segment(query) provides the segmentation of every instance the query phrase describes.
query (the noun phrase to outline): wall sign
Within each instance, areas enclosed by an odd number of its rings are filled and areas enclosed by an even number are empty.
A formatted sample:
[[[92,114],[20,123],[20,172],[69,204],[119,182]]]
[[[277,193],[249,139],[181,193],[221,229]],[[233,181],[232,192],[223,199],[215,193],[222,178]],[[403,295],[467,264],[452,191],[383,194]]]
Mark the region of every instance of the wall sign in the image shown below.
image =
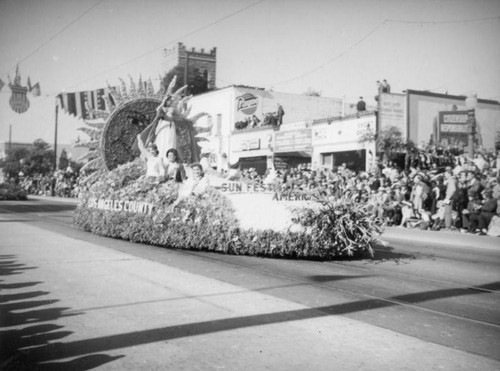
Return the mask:
[[[258,105],[258,98],[252,94],[248,93],[245,93],[236,98],[236,108],[237,112],[241,112],[247,115],[251,115],[255,113],[257,109]]]

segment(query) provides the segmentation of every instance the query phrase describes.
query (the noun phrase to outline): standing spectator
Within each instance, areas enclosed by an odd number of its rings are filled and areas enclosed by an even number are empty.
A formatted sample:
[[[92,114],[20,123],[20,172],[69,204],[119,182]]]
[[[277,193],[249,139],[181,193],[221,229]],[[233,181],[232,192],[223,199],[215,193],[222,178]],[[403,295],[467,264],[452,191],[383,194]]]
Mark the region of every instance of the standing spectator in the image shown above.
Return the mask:
[[[496,155],[496,159],[494,161],[493,166],[495,169],[497,176],[499,176],[500,174],[500,150]]]
[[[365,100],[364,102],[362,95],[361,97],[360,95],[359,100],[357,103],[357,111],[360,112],[366,111],[366,105]]]
[[[283,117],[285,113],[283,108],[278,102],[277,106],[278,106],[276,114],[277,123],[278,125],[282,125],[283,119]]]
[[[382,88],[383,89],[381,89],[383,93],[390,93],[391,91],[390,85],[389,84],[386,79],[384,79],[381,84]]]
[[[378,95],[376,96],[376,100],[378,100],[378,98],[382,92],[382,89],[383,87],[380,81],[378,80],[376,81],[377,89],[377,93]]]
[[[252,127],[256,127],[259,126],[260,122],[260,118],[259,120],[256,115],[252,115]]]
[[[449,167],[445,172],[445,180],[446,190],[444,202],[444,223],[446,229],[450,229],[452,222],[452,213],[454,201],[456,194],[458,186],[457,185],[457,180],[453,174],[452,170]]]
[[[495,199],[500,200],[500,173],[495,180],[494,178],[491,183],[492,187],[492,197]]]
[[[486,160],[484,158],[482,154],[476,153],[473,162],[480,172],[484,172],[483,171],[488,164]]]

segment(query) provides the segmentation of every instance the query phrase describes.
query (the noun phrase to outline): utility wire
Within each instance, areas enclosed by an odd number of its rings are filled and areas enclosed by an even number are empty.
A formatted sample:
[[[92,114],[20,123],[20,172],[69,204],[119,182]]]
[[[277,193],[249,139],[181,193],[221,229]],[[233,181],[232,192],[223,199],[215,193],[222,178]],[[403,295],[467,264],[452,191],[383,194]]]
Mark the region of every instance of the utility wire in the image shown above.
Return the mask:
[[[267,0],[260,0],[258,1],[214,21],[194,30],[174,39],[163,45],[150,50],[116,66],[107,70],[94,75],[84,80],[78,82],[68,87],[70,89],[83,83],[108,73],[144,57],[157,51],[160,49],[186,38],[215,25],[224,21],[227,19],[245,11]]]
[[[281,85],[293,81],[300,79],[319,70],[323,68],[329,64],[339,59],[353,49],[359,45],[386,24],[391,23],[418,24],[432,24],[436,25],[443,24],[471,23],[489,21],[500,20],[500,16],[494,16],[496,17],[491,17],[472,19],[467,19],[451,21],[412,21],[408,20],[386,19],[375,27],[359,40],[341,53],[330,59],[321,65],[300,75],[294,77],[287,80],[282,81],[273,83],[274,84],[268,84],[272,86],[277,85]]]
[[[283,84],[299,79],[317,71],[323,68],[329,64],[342,57],[350,51],[359,45],[386,24],[386,20],[379,24],[370,31],[359,40],[341,53],[330,59],[321,65],[317,67],[302,74],[287,80],[276,82],[270,85],[274,86],[275,85],[279,85]]]
[[[490,17],[473,19],[469,19],[446,21],[418,21],[404,20],[390,19],[386,19],[386,22],[396,23],[417,24],[450,24],[467,23],[471,23],[488,21],[499,20],[500,16],[496,16],[494,17]]]
[[[63,32],[71,26],[77,22],[83,17],[100,4],[106,0],[100,0],[92,6],[76,18],[49,38],[47,41],[40,45],[34,50],[20,60],[19,59],[18,64],[22,63],[33,55],[53,40]],[[12,66],[11,70],[16,67],[17,66]]]

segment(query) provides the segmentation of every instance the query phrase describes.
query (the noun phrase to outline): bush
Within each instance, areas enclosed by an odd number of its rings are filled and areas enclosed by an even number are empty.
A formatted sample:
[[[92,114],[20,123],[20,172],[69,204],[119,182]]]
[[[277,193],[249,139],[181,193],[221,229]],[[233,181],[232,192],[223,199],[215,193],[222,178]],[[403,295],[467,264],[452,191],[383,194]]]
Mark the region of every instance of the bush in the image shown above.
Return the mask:
[[[16,184],[10,183],[0,183],[0,200],[27,200],[27,192],[20,186]]]
[[[296,231],[281,232],[270,230],[243,230],[240,226],[231,203],[222,193],[214,189],[210,189],[204,194],[191,197],[183,201],[173,210],[170,206],[178,196],[178,183],[170,182],[161,184],[145,179],[138,178],[142,171],[139,165],[134,163],[121,166],[105,176],[92,186],[89,191],[80,196],[81,202],[75,212],[74,223],[83,229],[100,235],[172,248],[203,250],[231,254],[294,258],[323,259],[331,259],[345,257],[358,257],[365,253],[373,254],[372,246],[381,231],[381,225],[362,206],[357,204],[346,195],[336,200],[318,199],[320,208],[298,210],[294,222],[300,226]],[[131,200],[154,204],[154,210],[151,214],[132,213],[125,211],[104,210],[92,207],[92,199]]]

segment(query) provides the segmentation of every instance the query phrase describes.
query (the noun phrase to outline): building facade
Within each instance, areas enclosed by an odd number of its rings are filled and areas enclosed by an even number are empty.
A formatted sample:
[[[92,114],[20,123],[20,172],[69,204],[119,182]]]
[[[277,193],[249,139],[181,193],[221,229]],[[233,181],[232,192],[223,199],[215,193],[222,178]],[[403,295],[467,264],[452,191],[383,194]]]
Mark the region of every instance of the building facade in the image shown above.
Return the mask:
[[[372,111],[359,115],[352,115],[341,118],[328,118],[315,120],[312,125],[312,168],[315,169],[325,168],[335,170],[341,166],[354,171],[368,171],[374,166],[376,158],[375,134],[377,131],[377,116],[376,112]]]
[[[212,127],[210,139],[211,165],[223,168],[237,164],[244,168],[253,167],[260,170],[268,168],[272,165],[276,167],[292,166],[298,163],[310,162],[312,153],[311,141],[312,135],[311,122],[318,117],[341,116],[345,109],[343,99],[310,96],[269,91],[264,89],[245,86],[231,86],[195,96],[190,101],[191,114],[206,113],[207,115],[199,120],[198,125]],[[280,106],[283,112],[281,126],[275,119],[279,116]]]
[[[408,90],[403,94],[381,94],[379,101],[379,130],[383,132],[395,127],[401,132],[402,136],[409,139],[423,148],[430,143],[446,148],[452,147],[467,153],[470,149],[472,131],[470,118],[474,118],[474,149],[479,150],[494,151],[496,143],[500,130],[500,102],[491,100],[478,99],[475,107],[471,109],[466,105],[467,96],[434,93],[426,91]]]

